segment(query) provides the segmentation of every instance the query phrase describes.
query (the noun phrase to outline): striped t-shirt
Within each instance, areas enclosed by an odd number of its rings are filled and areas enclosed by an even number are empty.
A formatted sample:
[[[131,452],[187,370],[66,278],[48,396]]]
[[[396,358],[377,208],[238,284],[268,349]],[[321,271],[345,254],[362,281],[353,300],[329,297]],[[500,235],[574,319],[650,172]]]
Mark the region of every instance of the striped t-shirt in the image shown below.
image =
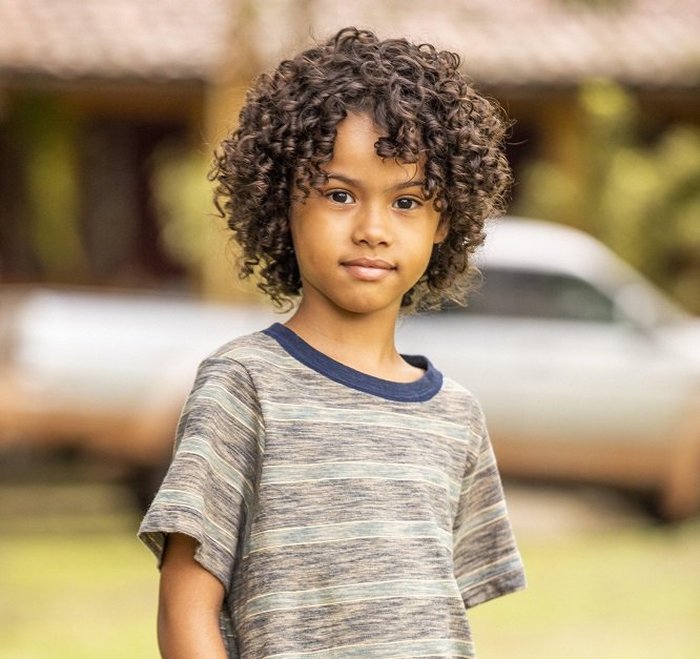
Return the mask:
[[[195,559],[220,580],[226,591],[220,625],[230,658],[321,659],[355,657],[474,657],[474,649],[465,609],[524,586],[522,565],[509,523],[499,476],[479,405],[467,390],[443,376],[423,357],[404,357],[426,371],[421,379],[408,383],[390,382],[358,372],[317,351],[284,326],[276,324],[266,330],[231,341],[202,363],[180,420],[173,462],[140,528],[139,536],[160,558],[166,533],[181,532],[198,540]]]

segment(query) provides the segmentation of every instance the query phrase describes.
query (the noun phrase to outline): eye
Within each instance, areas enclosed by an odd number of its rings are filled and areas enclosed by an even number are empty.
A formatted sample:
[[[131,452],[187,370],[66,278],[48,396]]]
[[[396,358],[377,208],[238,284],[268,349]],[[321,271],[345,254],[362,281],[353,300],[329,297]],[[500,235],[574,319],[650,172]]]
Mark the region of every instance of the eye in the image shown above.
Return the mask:
[[[422,204],[419,200],[409,197],[401,197],[394,202],[395,207],[400,210],[413,210],[420,207]]]
[[[339,190],[334,190],[327,193],[326,197],[332,201],[339,204],[350,204],[354,202],[354,198],[347,191]]]

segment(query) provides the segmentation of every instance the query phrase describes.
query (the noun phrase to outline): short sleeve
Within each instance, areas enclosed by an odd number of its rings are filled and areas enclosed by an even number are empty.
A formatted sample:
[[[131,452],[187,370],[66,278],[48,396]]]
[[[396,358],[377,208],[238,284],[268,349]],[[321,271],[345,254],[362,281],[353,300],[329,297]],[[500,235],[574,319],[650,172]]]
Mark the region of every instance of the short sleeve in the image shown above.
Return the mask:
[[[256,479],[262,455],[263,421],[254,385],[245,367],[231,359],[211,358],[200,364],[193,388],[184,406],[178,425],[172,462],[160,487],[139,528],[138,536],[161,562],[166,534],[178,532],[193,537],[198,543],[194,558],[222,582],[228,592],[231,580],[238,541],[253,505]]]
[[[476,402],[471,419],[471,429],[477,439],[478,451],[464,474],[453,531],[453,556],[455,575],[465,606],[469,608],[499,596],[522,589],[526,584],[521,558],[512,531],[498,469],[481,408]]]

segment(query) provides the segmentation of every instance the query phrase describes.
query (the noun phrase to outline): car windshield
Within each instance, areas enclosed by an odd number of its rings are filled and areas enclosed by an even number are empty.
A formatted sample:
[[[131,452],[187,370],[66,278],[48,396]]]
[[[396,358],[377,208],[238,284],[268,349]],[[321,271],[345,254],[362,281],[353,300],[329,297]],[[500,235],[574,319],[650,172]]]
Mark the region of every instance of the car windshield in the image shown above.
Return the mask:
[[[483,280],[477,284],[468,296],[469,302],[466,308],[450,303],[443,308],[448,311],[461,310],[465,313],[507,317],[524,317],[607,323],[618,322],[620,310],[629,319],[646,326],[678,322],[684,318],[684,314],[641,278],[630,278],[623,281],[616,291],[605,293],[581,278],[559,273],[493,267],[482,269]]]
[[[563,275],[519,270],[489,268],[482,271],[483,281],[470,293],[468,306],[462,309],[468,313],[484,315],[516,317],[530,317],[605,322],[614,322],[614,305],[612,301],[583,280]],[[454,310],[461,308],[456,305],[451,305],[446,308]]]

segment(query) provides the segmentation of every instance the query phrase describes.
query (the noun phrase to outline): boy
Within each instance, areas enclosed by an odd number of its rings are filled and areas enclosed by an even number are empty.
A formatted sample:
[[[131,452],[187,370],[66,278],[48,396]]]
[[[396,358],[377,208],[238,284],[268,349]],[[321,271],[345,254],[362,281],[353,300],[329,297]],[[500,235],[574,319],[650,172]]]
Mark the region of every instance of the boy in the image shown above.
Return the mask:
[[[470,393],[441,375],[424,357],[399,355],[393,342],[399,310],[454,295],[470,264],[469,256],[482,241],[483,219],[500,211],[510,174],[502,152],[504,125],[494,108],[470,87],[458,71],[458,56],[401,40],[380,41],[370,32],[349,28],[260,77],[248,95],[237,130],[222,144],[215,167],[219,207],[243,250],[242,276],[258,271],[262,289],[278,304],[302,293],[295,314],[287,322],[230,342],[202,363],[178,427],[177,448],[170,470],[140,528],[140,536],[162,561],[158,633],[162,656],[173,658],[471,657],[475,654],[464,609],[525,586],[522,567],[509,524],[498,474],[480,408]]]

